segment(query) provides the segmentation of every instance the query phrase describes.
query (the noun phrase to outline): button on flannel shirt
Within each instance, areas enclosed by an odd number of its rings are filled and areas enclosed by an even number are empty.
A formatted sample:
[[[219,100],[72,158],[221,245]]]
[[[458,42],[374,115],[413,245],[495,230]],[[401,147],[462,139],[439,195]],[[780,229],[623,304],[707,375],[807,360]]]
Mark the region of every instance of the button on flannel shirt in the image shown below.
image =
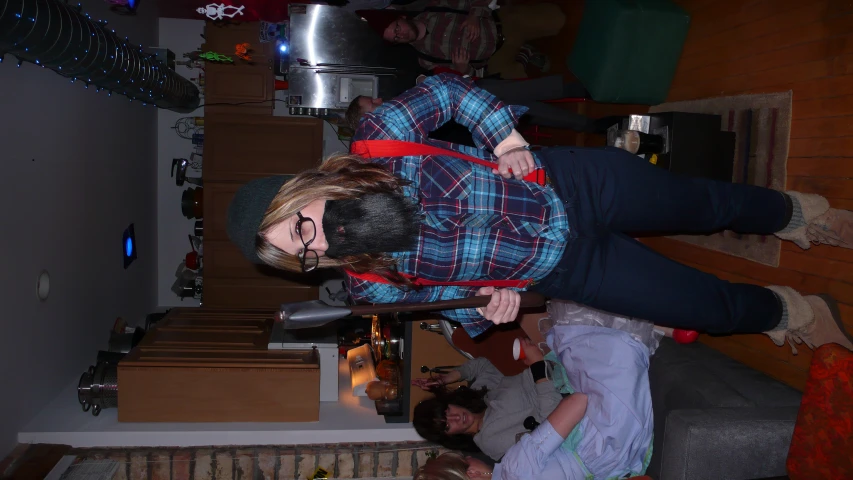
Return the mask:
[[[433,281],[541,279],[551,272],[563,254],[569,227],[563,203],[551,187],[513,179],[505,179],[486,167],[455,157],[427,155],[370,159],[412,183],[404,188],[404,194],[417,202],[423,215],[421,232],[415,250],[393,254],[400,272]],[[420,85],[387,102],[363,118],[353,140],[393,139],[428,144],[454,150],[494,162],[496,158],[489,153],[509,134],[526,108],[506,105],[468,80],[455,75],[444,74],[431,77]],[[404,291],[392,285],[373,282],[347,277],[348,289],[354,299],[371,303],[418,302],[470,297],[476,294],[478,287],[442,286],[426,286],[419,290]],[[426,134],[451,119],[469,128],[479,149],[429,139]],[[460,322],[472,337],[484,332],[492,324],[473,308],[440,312],[448,318]]]
[[[446,12],[434,12],[426,11],[416,16],[415,20],[421,21],[426,25],[428,34],[423,38],[410,44],[419,51],[432,57],[447,60],[449,65],[452,60],[453,49],[461,46],[467,49],[474,68],[479,68],[485,66],[485,62],[476,62],[476,60],[487,60],[495,53],[497,45],[497,27],[492,17],[491,10],[487,7],[491,0],[433,0],[426,6],[466,11],[479,18],[480,34],[476,41],[470,42],[464,32],[463,23],[468,15]],[[419,59],[420,65],[429,71],[437,65],[426,59]]]

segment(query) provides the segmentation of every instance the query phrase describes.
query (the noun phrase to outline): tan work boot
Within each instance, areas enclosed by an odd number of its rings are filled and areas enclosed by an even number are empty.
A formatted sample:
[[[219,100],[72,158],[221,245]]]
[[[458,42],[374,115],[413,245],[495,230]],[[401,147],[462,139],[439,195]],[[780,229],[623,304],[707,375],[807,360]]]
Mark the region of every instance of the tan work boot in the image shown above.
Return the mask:
[[[853,212],[846,210],[842,210],[830,208],[827,212],[816,218],[809,223],[806,230],[806,234],[811,243],[816,244],[825,244],[853,249]]]
[[[794,215],[791,219],[788,228],[795,227],[789,231],[778,232],[774,235],[784,240],[790,240],[797,244],[801,249],[809,249],[811,245],[812,241],[807,232],[809,226],[814,220],[823,215],[829,210],[829,203],[824,197],[814,194],[808,194],[792,191],[787,191],[786,194],[792,198],[792,200],[798,202],[801,208],[801,215],[798,215],[796,210]]]
[[[853,352],[853,337],[845,330],[836,301],[830,295],[817,295],[803,296],[790,287],[771,286],[767,287],[779,296],[785,304],[788,312],[788,324],[787,329],[765,332],[777,345],[782,346],[786,340],[790,343],[793,353],[797,354],[796,344],[804,343],[813,350],[827,343],[836,343]]]

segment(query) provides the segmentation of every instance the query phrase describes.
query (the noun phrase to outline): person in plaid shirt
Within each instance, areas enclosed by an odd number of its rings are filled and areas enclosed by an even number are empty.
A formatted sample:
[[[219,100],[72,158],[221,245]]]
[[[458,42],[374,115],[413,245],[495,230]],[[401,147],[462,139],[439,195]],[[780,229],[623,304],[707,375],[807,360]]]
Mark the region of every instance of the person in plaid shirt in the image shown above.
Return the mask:
[[[622,232],[711,232],[728,228],[741,233],[774,234],[808,249],[812,241],[853,248],[853,212],[831,209],[824,198],[810,194],[777,191],[749,185],[678,176],[616,148],[553,147],[532,153],[514,127],[525,107],[507,105],[460,76],[441,73],[367,114],[354,135],[353,149],[361,154],[336,156],[286,182],[284,176],[255,179],[237,191],[228,213],[228,235],[248,259],[291,271],[310,271],[320,267],[336,267],[346,272],[349,292],[355,301],[376,303],[419,302],[490,294],[487,307],[442,312],[447,318],[460,322],[471,336],[479,335],[492,325],[514,321],[519,309],[519,291],[528,288],[552,298],[570,300],[619,315],[646,319],[658,325],[722,334],[765,332],[781,346],[786,339],[815,347],[832,341],[853,349],[850,335],[844,330],[834,300],[827,296],[803,296],[789,287],[730,283],[664,257]],[[426,134],[451,118],[470,129],[478,149],[428,139]],[[542,167],[550,180],[543,184],[525,180]],[[386,150],[389,140],[397,140],[406,150]],[[428,153],[410,153],[431,148]]]
[[[502,7],[494,12],[489,7],[490,0],[431,0],[422,12],[411,18],[405,14],[391,11],[360,11],[356,12],[388,42],[412,45],[418,53],[421,66],[428,70],[441,66],[451,66],[464,74],[472,74],[474,69],[486,67],[489,75],[497,74],[506,79],[527,78],[525,67],[534,53],[527,42],[537,39],[557,35],[565,23],[565,16],[557,4],[545,3]]]

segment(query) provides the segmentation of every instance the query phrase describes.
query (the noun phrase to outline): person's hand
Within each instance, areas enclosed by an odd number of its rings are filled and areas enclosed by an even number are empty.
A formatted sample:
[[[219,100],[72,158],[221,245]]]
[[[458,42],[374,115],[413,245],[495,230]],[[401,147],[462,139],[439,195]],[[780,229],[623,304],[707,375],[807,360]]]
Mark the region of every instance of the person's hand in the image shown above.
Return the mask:
[[[497,325],[514,321],[517,317],[520,305],[520,294],[515,291],[507,289],[497,289],[494,287],[481,287],[477,293],[478,296],[491,295],[491,300],[487,306],[476,309],[483,317]]]
[[[459,72],[463,75],[467,74],[469,68],[470,56],[467,49],[461,46],[453,49],[452,58],[452,65],[453,69]]]
[[[480,28],[480,20],[479,16],[473,15],[469,15],[462,24],[463,28],[463,35],[469,42],[473,42],[479,38],[481,29]]]
[[[525,357],[523,361],[525,365],[529,366],[539,361],[544,360],[544,356],[542,352],[537,345],[533,344],[529,338],[521,338],[520,341],[521,348],[523,349]]]
[[[469,456],[465,458],[468,464],[466,471],[468,477],[473,480],[486,479],[491,478],[493,469],[480,460]]]
[[[442,381],[437,378],[417,378],[412,380],[412,385],[421,388],[422,390],[429,391],[431,388],[443,385]]]
[[[498,165],[498,169],[493,169],[493,173],[499,174],[503,177],[507,179],[514,177],[520,180],[535,169],[535,164],[533,156],[529,150],[520,148],[511,151],[500,156],[497,161]]]
[[[412,380],[412,385],[428,391],[435,387],[452,384],[461,380],[461,373],[457,370],[452,370],[452,371],[429,378],[419,378]]]

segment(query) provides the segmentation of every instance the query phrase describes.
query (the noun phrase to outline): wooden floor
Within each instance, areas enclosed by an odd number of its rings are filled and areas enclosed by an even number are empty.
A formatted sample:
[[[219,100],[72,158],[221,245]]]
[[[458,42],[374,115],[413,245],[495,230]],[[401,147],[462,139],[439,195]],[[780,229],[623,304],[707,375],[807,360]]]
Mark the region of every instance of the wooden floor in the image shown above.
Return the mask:
[[[793,118],[788,166],[788,189],[825,195],[834,207],[853,209],[853,0],[674,0],[692,15],[692,23],[668,101],[686,100],[725,95],[793,90]],[[774,268],[664,238],[645,240],[653,248],[677,260],[728,280],[762,285],[775,284],[792,286],[804,293],[830,293],[841,302],[842,314],[849,330],[853,331],[853,251],[822,246],[803,251],[787,241],[782,250],[780,268]],[[702,335],[702,341],[749,365],[800,389],[806,382],[811,351],[802,345],[795,357],[789,348],[778,348],[763,335],[744,335],[716,338]],[[565,59],[570,51],[583,10],[582,0],[560,0],[569,20],[560,37],[536,43],[552,58],[552,73],[567,73]],[[547,130],[554,137],[539,139],[540,144],[558,143],[600,145],[604,138]],[[647,111],[645,106],[588,104],[576,108],[592,116]]]

